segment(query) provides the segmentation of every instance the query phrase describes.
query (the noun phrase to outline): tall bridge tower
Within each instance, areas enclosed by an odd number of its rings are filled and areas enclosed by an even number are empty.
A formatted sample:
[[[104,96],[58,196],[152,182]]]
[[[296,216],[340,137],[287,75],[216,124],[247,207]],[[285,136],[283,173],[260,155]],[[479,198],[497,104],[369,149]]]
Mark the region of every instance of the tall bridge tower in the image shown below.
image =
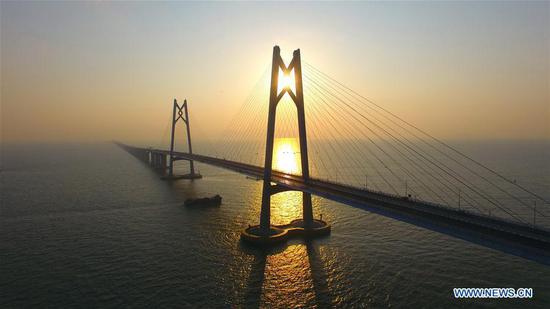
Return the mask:
[[[271,225],[270,220],[271,196],[281,192],[293,190],[280,184],[275,185],[271,184],[273,156],[276,113],[278,104],[285,94],[289,95],[296,106],[299,134],[299,139],[302,177],[307,184],[309,177],[309,168],[303,92],[302,73],[300,50],[295,50],[290,64],[286,66],[280,55],[280,46],[274,46],[273,53],[267,128],[266,148],[264,170],[262,198],[259,226],[252,226],[245,230],[241,235],[243,239],[251,242],[263,244],[284,241],[290,236],[297,235],[311,236],[322,235],[330,233],[330,225],[321,220],[314,220],[312,207],[311,194],[303,191],[303,218],[295,220],[286,225],[276,226]],[[294,74],[294,84],[295,94],[289,85],[286,85],[279,93],[279,71],[286,75]]]
[[[168,175],[162,178],[167,180],[176,179],[198,179],[203,177],[200,174],[195,172],[193,160],[189,160],[190,164],[190,173],[176,176],[173,171],[174,165],[174,161],[180,160],[174,156],[175,136],[176,126],[177,122],[181,119],[185,124],[187,135],[187,142],[189,154],[193,155],[191,139],[189,116],[187,99],[186,98],[181,106],[180,106],[175,98],[173,104],[173,109],[171,131],[170,151],[169,158]]]

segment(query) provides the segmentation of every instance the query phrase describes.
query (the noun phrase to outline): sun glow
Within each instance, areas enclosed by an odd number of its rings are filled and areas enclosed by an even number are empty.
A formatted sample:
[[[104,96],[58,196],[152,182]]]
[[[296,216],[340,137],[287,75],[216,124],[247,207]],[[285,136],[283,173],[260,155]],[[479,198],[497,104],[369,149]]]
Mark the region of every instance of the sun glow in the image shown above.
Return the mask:
[[[296,138],[276,138],[274,144],[274,153],[273,168],[279,171],[291,174],[301,174],[301,170],[299,161],[300,159],[300,155],[298,143]]]
[[[280,93],[283,89],[287,89],[287,88],[295,92],[295,83],[294,72],[285,73],[281,70],[280,70],[278,78],[278,92]]]

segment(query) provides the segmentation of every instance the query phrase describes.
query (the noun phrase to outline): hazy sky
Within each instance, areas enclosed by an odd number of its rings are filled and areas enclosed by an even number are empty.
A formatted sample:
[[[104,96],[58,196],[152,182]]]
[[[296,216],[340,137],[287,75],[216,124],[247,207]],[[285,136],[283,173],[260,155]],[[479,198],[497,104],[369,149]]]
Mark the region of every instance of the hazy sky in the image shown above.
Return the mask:
[[[217,136],[243,102],[270,61],[273,44],[279,44],[287,57],[296,47],[301,49],[303,59],[381,105],[441,138],[550,138],[550,2],[452,2],[286,3],[235,3],[59,2],[2,2],[0,6],[1,52],[1,132],[3,141],[91,141],[116,139],[126,141],[158,141],[169,118],[173,98],[189,98],[193,120],[201,119],[201,128]]]

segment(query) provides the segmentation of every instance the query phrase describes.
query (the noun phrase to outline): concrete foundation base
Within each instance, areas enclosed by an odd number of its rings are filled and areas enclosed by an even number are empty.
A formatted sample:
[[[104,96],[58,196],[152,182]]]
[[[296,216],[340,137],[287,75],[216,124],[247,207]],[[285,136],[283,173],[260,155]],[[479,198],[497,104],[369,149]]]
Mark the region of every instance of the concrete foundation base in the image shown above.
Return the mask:
[[[327,222],[320,220],[314,220],[311,226],[305,226],[303,219],[297,219],[285,225],[272,225],[270,228],[270,232],[267,236],[261,232],[259,225],[251,226],[243,231],[241,234],[241,239],[249,243],[256,245],[266,246],[278,244],[286,241],[290,238],[296,237],[311,238],[319,237],[329,235],[331,231],[331,226]]]
[[[197,173],[196,173],[194,174],[175,175],[171,175],[162,176],[161,179],[164,180],[169,180],[188,179],[199,179],[203,176]]]

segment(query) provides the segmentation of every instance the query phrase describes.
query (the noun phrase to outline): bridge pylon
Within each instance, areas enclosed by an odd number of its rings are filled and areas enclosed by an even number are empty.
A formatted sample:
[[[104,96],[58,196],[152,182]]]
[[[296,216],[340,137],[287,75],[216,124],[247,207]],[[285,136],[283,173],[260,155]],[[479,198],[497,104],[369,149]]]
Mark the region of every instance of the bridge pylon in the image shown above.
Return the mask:
[[[259,244],[268,244],[282,242],[292,236],[302,236],[311,237],[330,233],[330,225],[324,221],[313,218],[311,194],[303,191],[303,218],[294,220],[288,224],[276,226],[270,224],[270,210],[271,196],[280,192],[294,190],[279,184],[271,185],[276,113],[278,104],[285,94],[289,95],[296,106],[299,134],[300,157],[302,176],[305,182],[309,181],[309,168],[305,116],[300,49],[295,50],[290,64],[286,66],[280,55],[280,46],[274,46],[273,52],[269,104],[267,133],[261,210],[260,215],[260,224],[256,226],[251,226],[241,233],[241,237],[247,241]],[[280,69],[286,76],[294,72],[295,93],[288,84],[279,93],[279,73]]]
[[[170,150],[168,164],[168,175],[162,177],[162,179],[168,180],[183,179],[198,179],[203,177],[200,174],[195,172],[193,160],[189,160],[190,164],[190,173],[182,175],[174,175],[174,161],[178,160],[174,155],[176,125],[180,119],[185,124],[187,136],[187,142],[189,154],[192,154],[192,147],[191,138],[189,117],[187,100],[185,99],[181,107],[178,103],[174,98],[173,107],[171,130]]]

